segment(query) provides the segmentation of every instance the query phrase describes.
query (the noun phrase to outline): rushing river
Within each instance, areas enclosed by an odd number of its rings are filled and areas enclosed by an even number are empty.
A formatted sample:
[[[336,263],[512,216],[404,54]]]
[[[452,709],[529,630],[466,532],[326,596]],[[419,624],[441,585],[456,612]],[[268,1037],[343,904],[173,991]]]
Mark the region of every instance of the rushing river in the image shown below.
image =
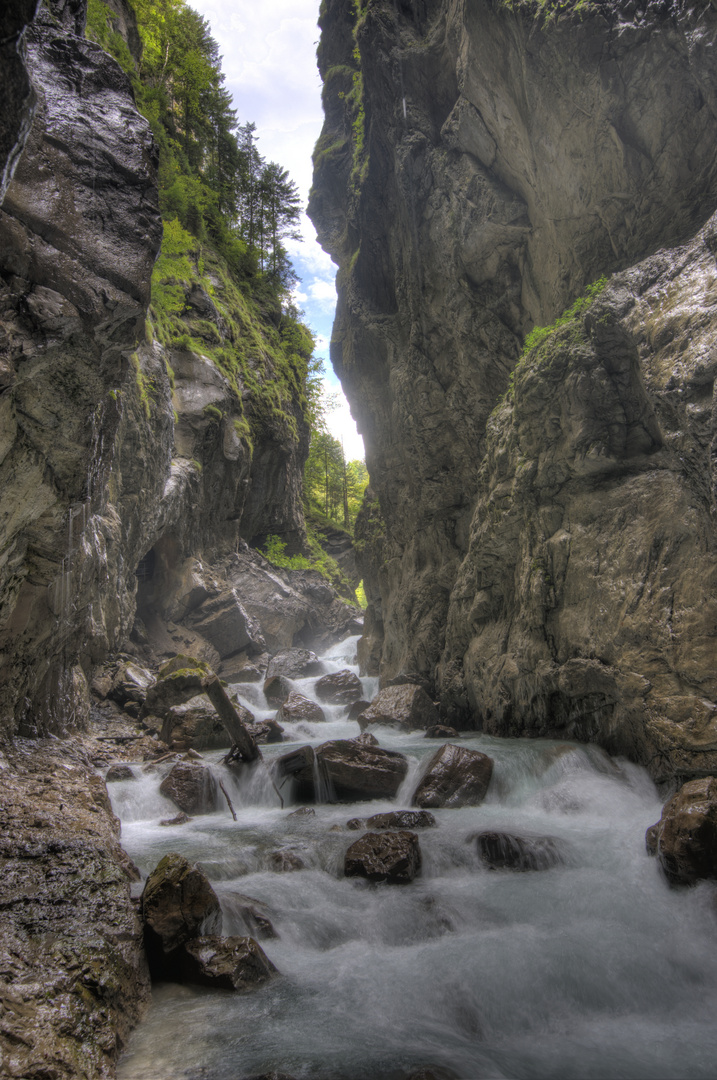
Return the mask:
[[[260,942],[282,976],[245,995],[168,984],[154,987],[152,1009],[132,1039],[117,1072],[121,1080],[232,1080],[276,1070],[304,1080],[399,1080],[421,1066],[443,1065],[465,1080],[504,1078],[713,1078],[717,1073],[717,911],[711,886],[671,891],[644,849],[644,831],[660,816],[661,800],[644,770],[588,746],[544,740],[461,739],[461,744],[490,754],[496,765],[487,800],[479,807],[434,812],[439,827],[419,830],[423,872],[410,886],[376,886],[342,876],[344,852],[362,833],[330,830],[352,818],[408,806],[422,763],[441,743],[378,728],[381,747],[402,751],[412,764],[396,801],[317,806],[315,816],[288,816],[296,806],[283,808],[262,766],[244,787],[220,764],[221,752],[206,753],[230,793],[239,820],[234,822],[227,808],[175,828],[157,824],[178,812],[158,791],[164,772],[137,773],[140,779],[109,785],[115,810],[122,817],[124,846],[146,876],[166,852],[179,851],[204,869],[223,903],[223,934],[245,933],[236,893],[265,903],[278,937]],[[567,864],[542,872],[487,871],[468,839],[478,828],[558,837],[568,851]],[[344,707],[325,707],[328,723],[284,725],[292,741],[262,748],[267,761],[297,745],[357,736],[359,726],[342,718]],[[232,686],[258,718],[274,715],[259,686]],[[327,671],[355,665],[355,639],[351,638],[324,656]],[[289,873],[270,870],[272,852],[289,849],[306,867]],[[315,679],[294,680],[295,687],[311,698]],[[365,697],[375,696],[376,680],[364,679]]]

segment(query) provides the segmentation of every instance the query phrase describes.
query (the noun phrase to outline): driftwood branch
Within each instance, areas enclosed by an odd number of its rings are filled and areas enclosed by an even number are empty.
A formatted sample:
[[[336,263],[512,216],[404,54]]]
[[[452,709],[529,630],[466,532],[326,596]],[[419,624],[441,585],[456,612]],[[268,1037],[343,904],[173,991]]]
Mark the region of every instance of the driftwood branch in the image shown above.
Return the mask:
[[[237,816],[230,798],[222,781],[218,780],[219,786],[225,797],[230,810],[234,821],[237,821]]]

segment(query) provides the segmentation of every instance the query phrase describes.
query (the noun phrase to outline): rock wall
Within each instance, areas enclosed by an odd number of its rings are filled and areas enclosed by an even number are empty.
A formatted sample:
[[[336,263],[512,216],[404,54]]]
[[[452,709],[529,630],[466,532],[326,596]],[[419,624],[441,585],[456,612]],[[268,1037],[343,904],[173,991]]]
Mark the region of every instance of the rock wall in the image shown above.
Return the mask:
[[[86,722],[89,706],[88,682],[96,665],[128,639],[136,615],[138,566],[150,563],[169,592],[160,596],[155,586],[156,614],[167,615],[197,559],[209,564],[235,551],[242,537],[259,544],[268,533],[280,534],[290,551],[301,550],[306,538],[301,499],[301,474],[309,445],[299,388],[272,413],[260,391],[272,378],[271,361],[256,366],[251,390],[197,349],[197,326],[227,349],[240,348],[218,310],[228,284],[218,270],[213,299],[194,284],[188,285],[181,318],[190,346],[164,349],[153,336],[148,316],[152,272],[163,235],[157,200],[157,151],[148,125],[136,109],[129,81],[112,58],[83,36],[86,5],[80,0],[51,0],[38,6],[12,2],[3,15],[3,55],[7,61],[8,96],[0,124],[3,184],[0,223],[0,736],[59,733]],[[129,7],[114,0],[115,22],[135,52],[139,46]],[[210,273],[214,256],[205,253]]]
[[[444,710],[454,721],[504,734],[564,734],[590,738],[649,763],[657,777],[715,768],[715,540],[710,441],[714,437],[709,296],[715,269],[710,228],[685,247],[717,206],[717,66],[714,60],[717,14],[666,4],[603,3],[547,15],[527,3],[369,0],[356,6],[325,0],[319,61],[324,82],[325,126],[315,152],[315,177],[310,209],[324,246],[339,263],[339,303],[331,355],[365,440],[371,484],[380,507],[365,538],[368,608],[363,660],[386,680],[406,671],[432,679]],[[557,355],[522,362],[507,403],[495,413],[530,327],[549,323],[597,277],[623,270],[600,301],[606,327],[587,321],[574,345],[553,341]]]

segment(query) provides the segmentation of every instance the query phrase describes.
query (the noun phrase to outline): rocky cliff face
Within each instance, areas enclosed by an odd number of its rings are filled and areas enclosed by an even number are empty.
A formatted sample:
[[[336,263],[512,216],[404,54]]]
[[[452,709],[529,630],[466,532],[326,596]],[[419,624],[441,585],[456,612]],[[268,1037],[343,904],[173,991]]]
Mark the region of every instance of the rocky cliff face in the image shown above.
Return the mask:
[[[711,225],[697,233],[717,205],[715,14],[661,4],[600,4],[546,18],[528,5],[434,2],[407,5],[374,0],[355,6],[327,0],[322,9],[320,60],[327,120],[316,151],[311,211],[324,245],[339,262],[339,305],[331,353],[367,445],[367,462],[383,522],[374,510],[364,524],[370,606],[362,655],[386,679],[405,671],[432,678],[445,711],[454,721],[504,734],[561,734],[590,738],[649,763],[658,778],[710,770],[717,766],[714,479],[713,245]],[[518,364],[524,335],[534,324],[548,325],[593,279],[622,270],[590,308]]]
[[[242,349],[243,326],[230,326],[220,311],[233,287],[209,251],[205,259],[214,297],[193,282],[187,283],[175,322],[187,341],[164,349],[154,338],[148,318],[151,278],[163,233],[157,202],[157,151],[147,123],[137,112],[129,82],[114,60],[84,36],[85,4],[77,0],[55,0],[39,6],[12,3],[1,18],[9,95],[0,126],[3,197],[0,217],[0,735],[57,733],[85,722],[89,707],[88,682],[97,663],[128,639],[135,617],[138,581],[154,577],[153,589],[140,592],[144,619],[168,618],[198,559],[209,565],[236,550],[241,537],[259,544],[269,532],[279,534],[293,552],[305,543],[300,478],[309,442],[299,385],[272,408],[272,357],[261,350],[261,328],[251,327],[250,385],[217,364],[207,341],[231,354]],[[112,7],[131,45],[136,34],[129,8],[118,0]],[[215,581],[205,596],[237,584]]]

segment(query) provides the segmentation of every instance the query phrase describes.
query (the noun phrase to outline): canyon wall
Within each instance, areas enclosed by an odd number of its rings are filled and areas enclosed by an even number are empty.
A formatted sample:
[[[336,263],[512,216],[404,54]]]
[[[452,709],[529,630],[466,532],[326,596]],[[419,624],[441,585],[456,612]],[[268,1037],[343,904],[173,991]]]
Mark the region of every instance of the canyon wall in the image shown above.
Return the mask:
[[[715,531],[714,226],[709,218],[717,205],[717,16],[711,6],[697,12],[677,4],[510,5],[484,0],[372,0],[357,4],[324,0],[319,62],[324,84],[325,126],[316,148],[310,211],[324,246],[338,263],[339,302],[331,355],[365,441],[373,496],[357,531],[369,606],[361,656],[385,680],[403,673],[430,679],[448,719],[503,735],[553,735],[590,739],[647,764],[660,781],[717,768],[717,536]],[[550,323],[592,283],[607,276],[565,326],[523,353],[526,332]]]
[[[221,581],[208,567],[237,550],[243,540],[259,543],[271,532],[284,538],[289,552],[302,549],[306,537],[301,500],[301,475],[309,441],[299,381],[278,400],[269,338],[278,331],[245,304],[238,331],[225,313],[241,300],[222,263],[205,244],[204,283],[171,279],[184,290],[175,320],[187,339],[165,348],[155,338],[149,315],[151,279],[163,235],[157,196],[158,153],[148,124],[137,110],[129,80],[112,57],[84,36],[86,5],[78,0],[49,0],[38,5],[12,2],[1,17],[9,93],[0,126],[2,197],[0,221],[0,735],[58,733],[85,723],[89,708],[88,683],[97,664],[127,641],[135,620],[138,580],[155,582],[144,594],[144,619],[178,617],[177,596],[192,593],[192,606],[238,583]],[[212,344],[232,357],[244,331],[251,344],[251,387],[215,361]],[[114,3],[130,45],[136,36],[130,9]],[[172,646],[160,626],[157,632],[169,652]]]

